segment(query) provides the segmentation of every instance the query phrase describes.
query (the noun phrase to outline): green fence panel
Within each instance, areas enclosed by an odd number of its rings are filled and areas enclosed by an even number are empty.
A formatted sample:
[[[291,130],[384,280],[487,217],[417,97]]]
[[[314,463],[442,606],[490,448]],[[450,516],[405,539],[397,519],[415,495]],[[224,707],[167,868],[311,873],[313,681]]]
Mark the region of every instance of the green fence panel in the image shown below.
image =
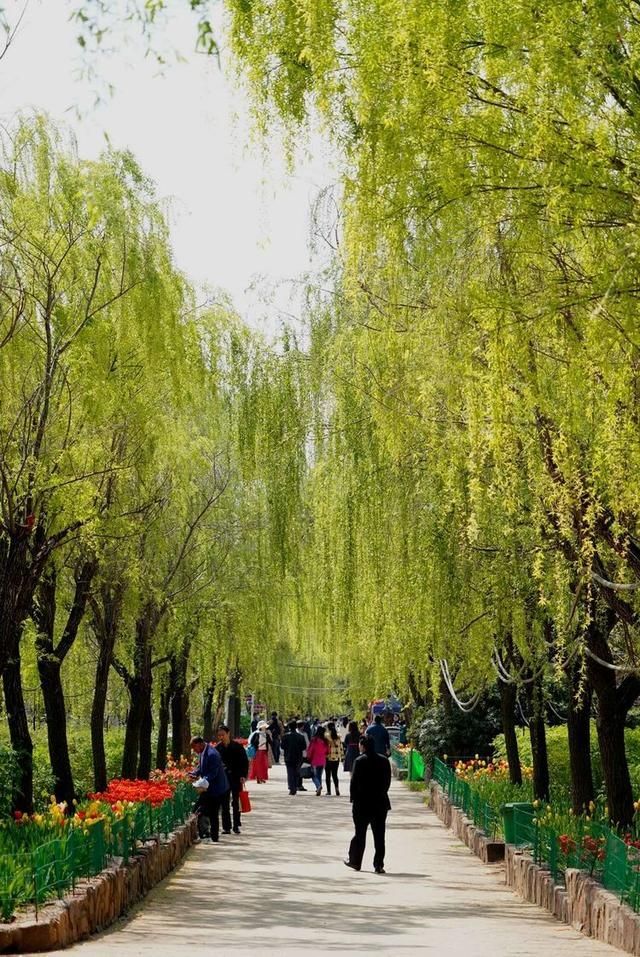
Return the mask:
[[[612,832],[608,832],[603,874],[603,885],[621,898],[626,897],[629,881],[628,850],[625,842]]]
[[[409,764],[408,777],[410,781],[423,781],[425,776],[425,764],[424,759],[420,752],[414,749],[409,752]]]

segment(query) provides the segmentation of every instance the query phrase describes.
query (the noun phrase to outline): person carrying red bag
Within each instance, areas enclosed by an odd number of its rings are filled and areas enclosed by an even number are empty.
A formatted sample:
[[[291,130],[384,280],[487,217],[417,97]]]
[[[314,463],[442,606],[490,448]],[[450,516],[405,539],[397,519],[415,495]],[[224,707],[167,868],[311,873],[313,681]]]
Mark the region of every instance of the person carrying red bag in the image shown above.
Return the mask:
[[[239,743],[231,739],[229,727],[223,724],[218,727],[218,743],[217,748],[229,778],[231,794],[231,804],[233,816],[233,830],[234,834],[240,834],[241,818],[240,794],[243,789],[245,781],[248,775],[249,767],[248,759],[245,748]],[[222,817],[223,833],[231,833],[231,816],[228,804],[222,808]]]

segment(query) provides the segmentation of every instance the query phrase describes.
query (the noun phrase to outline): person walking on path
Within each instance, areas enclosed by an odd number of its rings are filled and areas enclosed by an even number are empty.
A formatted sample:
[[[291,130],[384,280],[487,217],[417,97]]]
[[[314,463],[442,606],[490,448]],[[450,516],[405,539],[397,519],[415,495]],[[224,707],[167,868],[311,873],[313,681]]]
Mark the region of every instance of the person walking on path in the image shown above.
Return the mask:
[[[326,786],[327,796],[331,796],[331,781],[333,780],[336,796],[340,796],[338,772],[340,762],[342,758],[343,751],[342,744],[335,723],[332,721],[327,724],[327,730],[325,736],[328,746],[328,752],[326,762]]]
[[[240,834],[241,820],[240,801],[239,796],[248,775],[249,763],[245,748],[239,743],[231,739],[229,726],[223,724],[218,727],[218,742],[217,749],[222,759],[230,783],[231,805],[233,817],[233,833]],[[224,833],[230,833],[232,824],[228,804],[222,807],[222,821]]]
[[[337,731],[341,742],[344,744],[344,741],[348,732],[349,721],[347,717],[342,717],[337,725]]]
[[[296,730],[296,721],[291,721],[287,727],[287,731],[282,740],[282,750],[287,773],[288,790],[290,795],[295,795],[299,789],[300,777],[300,771],[306,746],[306,738]]]
[[[390,753],[390,739],[389,734],[382,720],[382,715],[375,715],[374,722],[366,729],[366,736],[370,737],[374,740],[376,753],[380,755],[388,756]]]
[[[209,783],[208,789],[200,794],[195,808],[203,817],[208,819],[208,835],[213,843],[218,842],[219,838],[219,813],[226,803],[228,813],[229,792],[230,786],[222,759],[215,747],[208,743],[200,736],[196,736],[191,739],[191,748],[199,757],[197,768],[189,774],[194,778],[205,778]]]
[[[325,732],[321,725],[319,725],[307,748],[307,757],[312,769],[312,777],[316,790],[316,795],[320,797],[322,790],[322,779],[326,764],[327,757],[329,750],[329,746],[325,738]]]
[[[366,736],[361,739],[360,746],[361,754],[355,761],[350,786],[350,795],[355,833],[350,845],[348,858],[344,863],[353,870],[360,871],[366,844],[367,828],[371,826],[375,850],[373,863],[376,874],[384,874],[385,842],[386,817],[391,807],[388,795],[391,779],[391,763],[383,756],[376,752],[374,739],[370,736]]]
[[[361,737],[356,720],[349,721],[347,736],[345,737],[344,746],[345,755],[344,760],[344,771],[352,774],[353,765],[360,753],[359,744]]]
[[[303,755],[303,764],[307,757],[306,750],[310,741],[310,736],[305,729],[305,722],[300,719],[297,723],[297,732],[302,735],[305,741],[305,749]],[[308,790],[304,786],[300,768],[298,780],[298,791],[304,791]]]
[[[269,724],[269,730],[271,734],[272,744],[273,760],[275,764],[279,764],[280,760],[281,739],[284,732],[284,727],[278,716],[277,712],[273,711],[271,715],[271,720]]]
[[[268,781],[268,771],[272,749],[272,744],[271,737],[266,721],[261,721],[258,725],[257,730],[250,736],[249,743],[255,750],[255,755],[251,762],[249,776],[249,780],[256,780],[258,784]]]

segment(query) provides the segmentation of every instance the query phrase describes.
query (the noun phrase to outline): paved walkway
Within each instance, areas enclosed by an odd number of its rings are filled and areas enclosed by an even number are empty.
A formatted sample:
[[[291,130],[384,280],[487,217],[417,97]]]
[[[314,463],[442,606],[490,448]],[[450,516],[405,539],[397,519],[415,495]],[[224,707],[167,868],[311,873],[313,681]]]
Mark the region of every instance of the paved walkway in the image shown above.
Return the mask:
[[[185,862],[128,917],[102,934],[61,954],[84,957],[237,957],[336,955],[445,955],[449,957],[613,957],[621,952],[581,936],[534,906],[523,903],[500,883],[500,868],[484,866],[423,806],[422,798],[395,782],[391,797],[393,809],[388,819],[386,877],[372,873],[372,850],[368,846],[362,873],[350,872],[342,862],[352,832],[348,797],[316,797],[313,790],[290,798],[286,791],[283,768],[274,768],[268,785],[251,785],[255,811],[246,817],[243,836],[222,836],[219,845],[199,845],[190,852]]]

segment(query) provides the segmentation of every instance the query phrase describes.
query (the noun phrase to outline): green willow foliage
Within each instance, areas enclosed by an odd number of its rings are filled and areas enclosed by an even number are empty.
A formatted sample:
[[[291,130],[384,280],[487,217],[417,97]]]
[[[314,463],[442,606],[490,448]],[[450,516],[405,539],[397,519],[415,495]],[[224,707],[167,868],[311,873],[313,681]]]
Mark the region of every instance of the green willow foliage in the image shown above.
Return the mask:
[[[639,352],[637,171],[640,159],[640,11],[633,1],[515,3],[501,8],[487,1],[357,0],[227,0],[230,34],[240,70],[250,83],[259,124],[265,130],[279,122],[292,139],[312,115],[321,117],[342,158],[343,232],[336,289],[311,309],[312,344],[298,360],[316,421],[308,421],[303,444],[311,467],[307,479],[308,539],[298,568],[305,585],[307,616],[337,647],[357,687],[419,674],[443,656],[455,663],[459,683],[473,690],[492,678],[491,651],[509,639],[530,666],[548,658],[548,627],[556,636],[554,653],[560,666],[592,617],[592,599],[605,602],[629,631],[614,649],[627,662],[634,654],[638,609],[635,591],[611,591],[592,577],[632,584],[638,579]]]
[[[74,793],[67,732],[75,724],[90,725],[97,787],[106,776],[104,721],[126,722],[123,772],[147,775],[152,763],[152,729],[160,736],[162,703],[180,701],[183,735],[192,698],[194,723],[201,720],[199,701],[223,701],[232,674],[264,698],[279,682],[275,647],[291,658],[301,644],[286,611],[293,604],[282,569],[292,567],[305,461],[297,431],[303,396],[298,379],[243,326],[226,302],[199,308],[194,290],[173,263],[165,221],[151,185],[130,154],[109,151],[95,162],[81,161],[68,135],[40,116],[18,121],[0,137],[0,672],[10,742],[18,760],[15,802],[27,810],[33,790],[31,729],[44,716],[57,796],[69,801]]]

